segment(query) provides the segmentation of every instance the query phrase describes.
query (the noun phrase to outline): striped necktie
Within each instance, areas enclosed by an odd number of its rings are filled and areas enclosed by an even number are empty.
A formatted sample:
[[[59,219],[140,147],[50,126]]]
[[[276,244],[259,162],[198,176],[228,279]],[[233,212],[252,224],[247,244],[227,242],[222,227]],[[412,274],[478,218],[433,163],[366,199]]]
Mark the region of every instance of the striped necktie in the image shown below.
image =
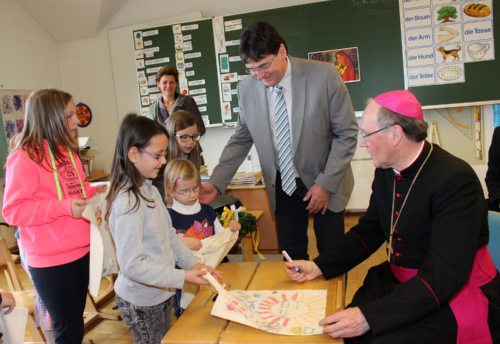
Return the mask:
[[[273,86],[275,119],[276,141],[278,161],[281,177],[281,181],[282,189],[287,195],[291,196],[296,189],[295,176],[293,162],[291,140],[291,135],[286,105],[282,90],[282,86]]]

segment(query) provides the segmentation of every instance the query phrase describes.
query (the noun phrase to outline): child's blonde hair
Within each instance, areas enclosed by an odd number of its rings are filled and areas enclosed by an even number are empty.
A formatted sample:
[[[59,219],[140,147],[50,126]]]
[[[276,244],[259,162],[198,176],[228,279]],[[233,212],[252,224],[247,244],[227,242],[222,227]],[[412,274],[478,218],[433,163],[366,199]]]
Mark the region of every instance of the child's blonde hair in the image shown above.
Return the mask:
[[[172,205],[173,199],[170,193],[174,191],[177,184],[181,181],[186,181],[196,179],[198,186],[201,186],[201,181],[198,169],[196,167],[192,162],[186,159],[174,159],[169,161],[165,169],[164,176],[164,186],[166,201],[167,205]]]

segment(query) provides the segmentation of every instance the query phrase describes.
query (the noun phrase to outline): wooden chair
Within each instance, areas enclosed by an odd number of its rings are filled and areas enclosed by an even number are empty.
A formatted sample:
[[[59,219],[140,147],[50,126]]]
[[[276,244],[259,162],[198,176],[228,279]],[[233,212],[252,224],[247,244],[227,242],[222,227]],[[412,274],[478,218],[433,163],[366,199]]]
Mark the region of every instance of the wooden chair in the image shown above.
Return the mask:
[[[3,238],[0,238],[0,269],[4,272],[10,290],[14,296],[16,301],[16,305],[27,308],[29,312],[26,326],[34,342],[45,342],[42,330],[35,325],[34,302],[34,290],[24,290],[23,286],[17,273],[16,268],[9,249]]]
[[[98,320],[121,320],[121,316],[119,312],[115,312],[114,314],[103,312],[101,308],[109,301],[114,297],[114,282],[117,275],[109,275],[105,277],[108,284],[106,288],[99,293],[98,297],[94,299],[88,292],[84,314],[84,332],[87,333],[93,326]]]

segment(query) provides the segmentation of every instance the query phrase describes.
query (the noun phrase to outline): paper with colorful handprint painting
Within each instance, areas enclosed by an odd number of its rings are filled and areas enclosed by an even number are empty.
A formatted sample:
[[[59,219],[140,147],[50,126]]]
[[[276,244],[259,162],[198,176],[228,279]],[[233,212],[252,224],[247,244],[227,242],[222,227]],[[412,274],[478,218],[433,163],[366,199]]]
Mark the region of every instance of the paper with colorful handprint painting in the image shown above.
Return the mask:
[[[207,279],[219,293],[211,313],[212,315],[272,333],[286,335],[314,335],[323,333],[323,329],[318,322],[325,317],[327,300],[327,290],[239,290],[227,291],[223,289],[213,276],[206,274]]]

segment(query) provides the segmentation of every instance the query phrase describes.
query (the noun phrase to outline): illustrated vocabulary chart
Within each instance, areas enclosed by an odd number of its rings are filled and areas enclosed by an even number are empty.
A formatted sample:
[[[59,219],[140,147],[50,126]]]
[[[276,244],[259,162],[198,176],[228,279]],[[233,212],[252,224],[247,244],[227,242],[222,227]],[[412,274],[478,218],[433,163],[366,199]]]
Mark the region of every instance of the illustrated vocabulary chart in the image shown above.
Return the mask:
[[[405,86],[410,87],[465,82],[466,78],[464,66],[465,63],[478,63],[489,60],[494,60],[493,11],[493,4],[491,0],[468,1],[458,0],[400,0],[400,6],[403,48],[403,57],[405,68]]]

